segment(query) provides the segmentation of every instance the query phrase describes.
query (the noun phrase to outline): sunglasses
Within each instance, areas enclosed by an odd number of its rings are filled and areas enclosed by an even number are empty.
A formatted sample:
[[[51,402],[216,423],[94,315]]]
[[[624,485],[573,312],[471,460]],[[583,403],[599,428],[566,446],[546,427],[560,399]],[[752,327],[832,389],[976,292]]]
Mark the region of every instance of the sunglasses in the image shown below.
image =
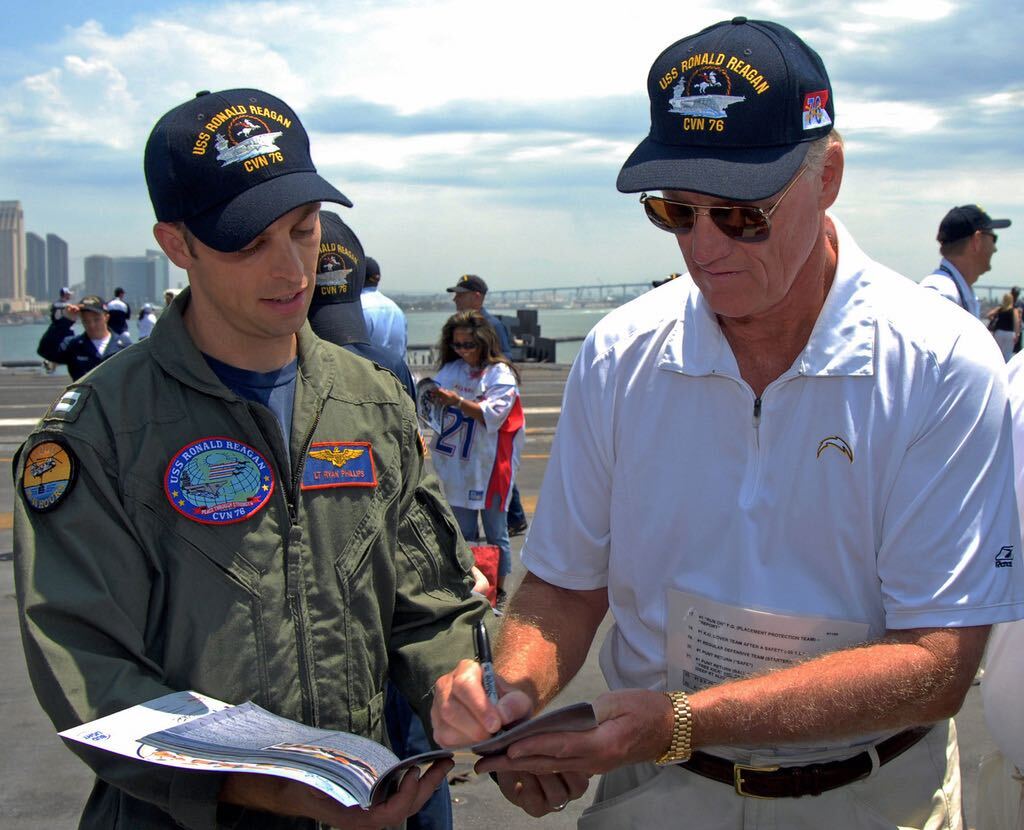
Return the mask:
[[[992,238],[994,244],[997,242],[998,238],[997,234],[993,232],[985,230],[980,231],[983,235],[988,236]]]
[[[457,351],[467,351],[479,348],[475,341],[451,341],[451,347]]]
[[[729,238],[748,241],[767,239],[771,228],[771,217],[807,167],[801,167],[773,205],[766,209],[750,205],[714,206],[693,205],[642,193],[640,200],[650,221],[662,230],[677,234],[685,234],[693,229],[698,215],[708,215],[719,230]]]

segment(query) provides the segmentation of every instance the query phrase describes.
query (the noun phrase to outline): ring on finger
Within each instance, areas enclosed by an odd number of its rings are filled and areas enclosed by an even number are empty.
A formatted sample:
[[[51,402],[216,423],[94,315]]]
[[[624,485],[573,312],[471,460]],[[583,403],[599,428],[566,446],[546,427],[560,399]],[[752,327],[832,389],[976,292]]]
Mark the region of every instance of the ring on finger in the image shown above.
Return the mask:
[[[553,806],[553,811],[558,812],[564,810],[568,803],[569,803],[569,799],[567,799],[560,804],[554,807]]]

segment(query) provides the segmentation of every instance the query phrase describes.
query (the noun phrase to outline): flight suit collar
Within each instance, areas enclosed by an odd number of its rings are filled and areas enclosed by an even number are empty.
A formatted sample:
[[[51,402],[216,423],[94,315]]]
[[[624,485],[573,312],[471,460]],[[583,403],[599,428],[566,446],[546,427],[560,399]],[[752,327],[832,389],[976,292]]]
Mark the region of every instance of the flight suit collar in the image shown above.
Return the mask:
[[[227,400],[235,400],[235,394],[221,383],[193,341],[185,325],[183,315],[190,301],[190,290],[187,286],[178,294],[162,316],[149,338],[151,353],[162,369],[180,382],[198,391]],[[299,373],[303,383],[311,387],[321,398],[326,397],[334,381],[334,367],[331,361],[326,360],[322,343],[306,321],[298,332],[297,345]]]

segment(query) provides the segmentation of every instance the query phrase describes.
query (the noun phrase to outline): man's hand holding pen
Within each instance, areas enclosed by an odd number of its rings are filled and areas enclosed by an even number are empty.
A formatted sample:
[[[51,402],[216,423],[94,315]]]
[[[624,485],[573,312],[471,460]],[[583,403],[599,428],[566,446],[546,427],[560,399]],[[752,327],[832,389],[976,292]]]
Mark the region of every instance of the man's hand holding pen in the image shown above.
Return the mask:
[[[475,634],[478,660],[461,660],[454,670],[437,681],[431,716],[435,740],[442,746],[457,747],[476,743],[533,714],[534,703],[526,693],[505,683],[493,673],[490,657],[490,646],[486,630],[481,623]],[[567,773],[556,772],[537,775],[521,771],[499,771],[495,776],[501,790],[507,799],[535,817],[563,809],[568,802],[582,796],[589,784],[589,775],[575,772]],[[486,772],[495,759],[484,758],[477,763],[477,772]]]

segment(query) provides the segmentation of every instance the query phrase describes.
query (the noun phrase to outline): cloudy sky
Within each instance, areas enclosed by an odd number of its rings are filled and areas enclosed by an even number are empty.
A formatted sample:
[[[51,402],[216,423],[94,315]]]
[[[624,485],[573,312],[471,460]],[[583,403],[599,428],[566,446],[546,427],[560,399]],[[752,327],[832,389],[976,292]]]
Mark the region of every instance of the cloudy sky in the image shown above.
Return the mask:
[[[467,270],[483,275],[494,288],[646,281],[682,267],[673,238],[647,224],[635,197],[616,193],[615,180],[620,164],[648,130],[647,71],[668,43],[735,14],[779,20],[794,29],[822,55],[833,81],[837,125],[847,138],[847,175],[836,211],[871,255],[916,279],[938,262],[934,231],[949,206],[973,201],[1016,224],[1001,234],[993,269],[980,283],[1024,284],[1024,61],[1018,40],[1024,28],[1024,7],[1013,3],[892,0],[747,3],[743,6],[634,0],[615,4],[550,0],[495,4],[475,0],[201,3],[32,0],[9,9],[0,32],[0,133],[3,137],[0,198],[21,200],[28,231],[56,233],[69,241],[74,281],[87,254],[134,255],[154,246],[141,160],[146,136],[158,116],[200,90],[258,86],[288,101],[309,129],[317,168],[356,203],[344,216],[382,266],[386,287],[392,291],[441,289]]]

